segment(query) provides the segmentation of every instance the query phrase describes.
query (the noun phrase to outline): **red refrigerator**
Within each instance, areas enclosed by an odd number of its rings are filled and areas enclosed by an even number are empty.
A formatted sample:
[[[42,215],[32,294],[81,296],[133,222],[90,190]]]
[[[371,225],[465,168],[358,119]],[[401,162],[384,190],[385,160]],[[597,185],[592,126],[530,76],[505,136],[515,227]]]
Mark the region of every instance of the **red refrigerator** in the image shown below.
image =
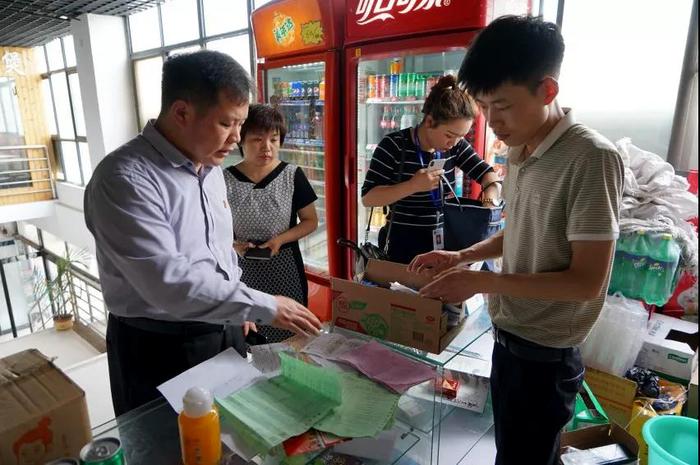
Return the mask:
[[[341,186],[342,182],[340,148],[341,140],[340,127],[340,65],[344,23],[343,16],[345,5],[342,0],[277,0],[255,10],[251,16],[258,59],[257,72],[259,102],[276,104],[284,114],[287,126],[287,136],[280,152],[280,158],[303,169],[318,197],[316,204],[320,227],[313,233],[299,241],[309,284],[309,308],[324,320],[330,319],[330,276],[338,276],[342,271],[341,254],[334,240],[340,235],[341,225],[340,205],[342,201]]]
[[[363,242],[366,225],[370,222],[370,239],[376,244],[378,229],[386,222],[381,208],[375,208],[371,221],[369,208],[361,207],[360,192],[374,149],[385,134],[420,123],[422,103],[433,83],[443,74],[457,74],[468,45],[480,29],[484,27],[493,19],[504,14],[523,14],[530,10],[529,0],[376,0],[347,0],[345,15],[345,47],[344,178],[345,189],[343,194],[346,212],[343,230],[345,237]],[[496,141],[488,134],[482,117],[476,121],[468,138],[478,153],[484,154],[487,146],[486,138]],[[478,185],[467,178],[458,187],[458,195],[473,197],[478,195]],[[344,276],[351,277],[353,261],[347,251],[344,263]],[[493,151],[489,150],[486,160],[493,163]]]

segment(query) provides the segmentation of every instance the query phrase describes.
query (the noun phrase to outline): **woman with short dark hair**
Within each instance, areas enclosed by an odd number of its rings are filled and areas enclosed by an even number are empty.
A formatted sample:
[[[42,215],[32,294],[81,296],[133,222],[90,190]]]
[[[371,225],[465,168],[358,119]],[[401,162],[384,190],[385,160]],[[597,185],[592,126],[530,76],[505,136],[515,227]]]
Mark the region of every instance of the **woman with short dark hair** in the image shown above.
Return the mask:
[[[240,258],[239,265],[243,272],[240,280],[252,288],[275,295],[282,295],[292,298],[306,306],[308,289],[298,240],[313,232],[318,227],[318,219],[314,203],[317,197],[302,169],[279,159],[279,151],[286,134],[286,129],[283,115],[276,109],[267,105],[250,105],[248,116],[241,129],[241,139],[238,145],[244,159],[239,163],[226,169],[224,173],[227,189],[227,197],[231,208],[235,241],[233,245]],[[272,342],[277,342],[292,336],[291,332],[264,326],[257,329]],[[270,259],[253,259],[251,249],[270,249]]]

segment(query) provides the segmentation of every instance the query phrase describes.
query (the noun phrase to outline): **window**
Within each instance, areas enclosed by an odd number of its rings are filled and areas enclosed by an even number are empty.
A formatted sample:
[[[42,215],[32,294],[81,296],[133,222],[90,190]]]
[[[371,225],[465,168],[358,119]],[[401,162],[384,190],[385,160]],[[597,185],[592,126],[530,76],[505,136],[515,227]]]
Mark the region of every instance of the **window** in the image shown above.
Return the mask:
[[[44,104],[44,115],[51,135],[58,162],[57,171],[59,180],[83,186],[90,180],[91,168],[79,78],[76,67],[76,56],[72,36],[66,36],[54,40],[43,46],[35,47],[35,57],[37,68],[42,71],[42,96]]]
[[[157,117],[160,110],[161,78],[163,60],[168,57],[205,48],[228,54],[241,64],[244,69],[251,73],[253,52],[248,19],[253,8],[252,0],[172,0],[156,5],[150,9],[128,16],[127,21],[131,47],[130,51],[133,63],[139,123],[143,127],[148,120]],[[257,0],[256,5],[262,4]]]
[[[134,67],[136,87],[136,91],[138,98],[138,115],[141,126],[145,125],[148,120],[157,117],[160,109],[161,99],[161,74],[163,59],[160,55],[155,57],[134,61]]]
[[[577,119],[601,132],[613,142],[623,137],[630,137],[635,145],[666,158],[668,152],[691,9],[692,0],[677,0],[666,4],[660,9],[658,2],[650,0],[622,0],[611,2],[604,0],[569,0],[564,3],[562,30],[566,44],[566,51],[560,79],[561,85],[560,103],[575,108]]]

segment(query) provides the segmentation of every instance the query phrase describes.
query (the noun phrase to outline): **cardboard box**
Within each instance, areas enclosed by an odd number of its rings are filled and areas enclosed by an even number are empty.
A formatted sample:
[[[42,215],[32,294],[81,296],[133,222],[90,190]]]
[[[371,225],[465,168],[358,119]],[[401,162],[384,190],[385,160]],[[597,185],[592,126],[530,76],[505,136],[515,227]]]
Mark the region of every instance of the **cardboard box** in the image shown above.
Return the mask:
[[[587,367],[585,378],[586,382],[611,421],[621,425],[627,425],[630,419],[637,388],[637,384],[633,381],[607,373]]]
[[[692,373],[693,361],[698,345],[698,324],[675,318],[655,313],[648,324],[648,332],[636,361],[636,365],[655,371],[667,379],[684,384],[688,383]]]
[[[84,392],[47,358],[36,349],[30,349],[0,359],[0,464],[43,463],[62,457],[77,457],[81,448],[92,439]]]
[[[456,337],[462,328],[462,324],[447,330],[447,315],[442,313],[442,303],[438,300],[422,298],[416,295],[388,290],[390,283],[395,281],[413,288],[419,288],[428,283],[429,277],[407,272],[406,265],[384,261],[370,260],[363,277],[383,287],[366,286],[356,282],[331,277],[333,295],[333,324],[339,327],[422,350],[438,354]]]
[[[599,447],[611,444],[620,444],[624,446],[628,452],[632,454],[634,458],[626,463],[633,464],[638,464],[639,447],[636,440],[627,432],[615,423],[611,424],[593,426],[569,432],[566,432],[561,435],[561,441],[560,445],[562,450],[568,446],[583,450]]]

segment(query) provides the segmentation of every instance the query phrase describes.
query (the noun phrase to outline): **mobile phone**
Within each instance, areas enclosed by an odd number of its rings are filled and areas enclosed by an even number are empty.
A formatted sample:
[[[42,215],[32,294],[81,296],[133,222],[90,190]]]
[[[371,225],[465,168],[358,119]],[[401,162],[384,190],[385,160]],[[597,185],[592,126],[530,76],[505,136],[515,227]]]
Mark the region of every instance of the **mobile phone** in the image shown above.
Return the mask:
[[[246,250],[244,257],[250,260],[267,260],[271,259],[271,248],[265,248],[251,247]]]
[[[437,159],[433,159],[429,162],[428,167],[428,171],[432,171],[437,170],[444,169],[444,167],[446,160],[447,159],[441,158]]]

